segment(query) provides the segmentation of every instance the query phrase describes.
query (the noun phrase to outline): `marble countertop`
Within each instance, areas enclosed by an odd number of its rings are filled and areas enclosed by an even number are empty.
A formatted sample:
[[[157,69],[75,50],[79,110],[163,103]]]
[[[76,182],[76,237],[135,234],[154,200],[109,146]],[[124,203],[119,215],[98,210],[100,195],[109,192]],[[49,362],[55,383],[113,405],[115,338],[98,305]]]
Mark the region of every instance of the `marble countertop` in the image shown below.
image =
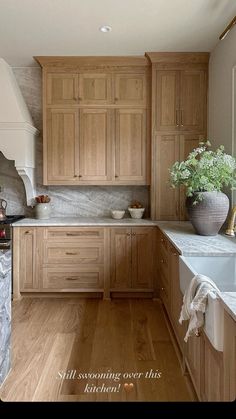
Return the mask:
[[[189,222],[177,221],[176,222],[172,221],[156,221],[156,225],[158,225],[164,233],[173,244],[180,253],[185,256],[231,256],[236,255],[236,238],[226,236],[222,233],[215,236],[202,236],[195,234],[192,226]]]
[[[147,219],[139,219],[125,218],[118,220],[110,218],[88,217],[54,217],[56,218],[44,219],[46,220],[41,219],[25,218],[14,223],[12,227],[18,227],[22,226],[26,227],[35,226],[41,227],[52,226],[73,226],[84,227],[89,226],[87,227],[95,226],[93,227],[114,226],[155,226],[157,222]]]
[[[222,292],[220,298],[221,296],[221,302],[222,300],[225,309],[231,316],[234,320],[235,322],[236,320],[236,292]]]
[[[58,226],[73,226],[84,227],[88,226],[99,227],[97,226],[104,227],[121,226],[125,227],[158,226],[181,254],[187,256],[236,256],[236,238],[227,237],[223,233],[215,236],[202,236],[195,234],[192,226],[189,222],[179,221],[154,221],[147,219],[140,219],[124,218],[120,220],[116,220],[111,218],[87,217],[62,217],[60,218],[51,218],[46,220],[42,220],[26,218],[19,221],[13,224],[13,227],[28,227],[33,226],[37,227]],[[234,319],[236,322],[236,292],[224,292],[222,295],[222,302],[225,308]]]

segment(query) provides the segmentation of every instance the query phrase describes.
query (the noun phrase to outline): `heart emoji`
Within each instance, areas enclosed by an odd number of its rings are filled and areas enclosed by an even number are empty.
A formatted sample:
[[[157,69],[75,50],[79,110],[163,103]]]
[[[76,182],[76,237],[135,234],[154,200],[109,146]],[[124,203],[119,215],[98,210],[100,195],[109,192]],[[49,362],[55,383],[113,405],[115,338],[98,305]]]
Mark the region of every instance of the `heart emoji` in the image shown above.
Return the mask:
[[[125,391],[127,392],[131,392],[133,390],[134,386],[134,384],[132,383],[125,383],[124,386]]]

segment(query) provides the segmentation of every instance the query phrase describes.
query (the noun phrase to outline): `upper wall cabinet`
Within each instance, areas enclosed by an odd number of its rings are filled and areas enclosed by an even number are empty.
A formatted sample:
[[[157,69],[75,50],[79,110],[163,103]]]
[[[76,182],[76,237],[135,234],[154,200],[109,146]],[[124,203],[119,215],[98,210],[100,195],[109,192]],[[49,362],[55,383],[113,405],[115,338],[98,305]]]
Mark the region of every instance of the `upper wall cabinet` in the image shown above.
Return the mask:
[[[186,70],[177,71],[165,70],[156,70],[156,83],[155,100],[156,104],[155,113],[155,131],[203,131],[206,127],[206,100],[207,96],[206,71],[199,69],[188,69]]]
[[[150,124],[149,82],[150,65],[147,58],[143,57],[39,57],[35,59],[43,66],[43,111],[44,133],[43,139],[44,169],[44,185],[146,185],[150,183]]]
[[[144,74],[134,74],[115,74],[115,103],[118,105],[125,105],[142,106],[146,106],[146,78]]]
[[[44,92],[44,99],[46,96],[46,101],[47,105],[70,105],[78,103],[78,75],[69,73],[48,73],[46,80],[46,95]]]
[[[79,74],[79,93],[78,97],[79,103],[84,104],[90,105],[103,104],[101,105],[108,104],[112,104],[112,79],[111,74],[106,74],[98,73],[92,74],[89,73]]]

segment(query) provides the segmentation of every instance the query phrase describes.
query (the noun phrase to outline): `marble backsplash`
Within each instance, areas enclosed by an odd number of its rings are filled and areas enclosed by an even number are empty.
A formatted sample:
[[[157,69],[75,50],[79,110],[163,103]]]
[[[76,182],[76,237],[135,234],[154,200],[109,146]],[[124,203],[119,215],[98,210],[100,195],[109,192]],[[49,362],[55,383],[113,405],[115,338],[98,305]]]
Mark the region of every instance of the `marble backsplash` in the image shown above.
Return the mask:
[[[126,209],[132,200],[139,200],[146,207],[145,217],[149,217],[149,209],[150,205],[149,196],[149,188],[144,186],[47,186],[42,186],[42,134],[37,138],[36,160],[37,162],[36,172],[37,188],[37,194],[47,194],[51,197],[52,203],[52,216],[56,217],[61,216],[109,216],[111,209]],[[26,206],[26,200],[23,182],[17,172],[14,166],[14,162],[7,160],[0,152],[0,185],[3,189],[0,192],[0,197],[6,199],[8,203],[7,214],[24,214],[29,217],[34,216],[34,210]],[[33,119],[36,127],[42,133],[42,101],[41,86],[42,80],[41,73],[41,69],[37,67],[28,67],[24,68],[13,68],[14,73]]]

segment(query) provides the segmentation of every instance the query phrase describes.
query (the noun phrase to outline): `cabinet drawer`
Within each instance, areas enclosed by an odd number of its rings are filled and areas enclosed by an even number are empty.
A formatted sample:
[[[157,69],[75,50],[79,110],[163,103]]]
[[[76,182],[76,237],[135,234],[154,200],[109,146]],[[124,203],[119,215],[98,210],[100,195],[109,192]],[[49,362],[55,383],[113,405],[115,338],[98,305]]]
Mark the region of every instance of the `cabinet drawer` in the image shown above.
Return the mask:
[[[69,227],[52,227],[45,229],[45,231],[44,238],[48,240],[55,240],[60,241],[60,239],[69,241],[81,239],[81,240],[92,239],[92,240],[97,239],[103,239],[104,237],[104,229],[102,228],[91,228],[83,227],[85,228]]]
[[[165,307],[169,313],[170,310],[170,289],[168,281],[163,280],[163,278],[161,278],[160,281],[160,285],[159,294],[161,299],[165,306]]]
[[[61,264],[65,264],[69,263],[76,264],[98,264],[104,262],[104,250],[103,243],[98,243],[98,244],[86,241],[85,243],[80,242],[78,243],[73,242],[69,244],[65,244],[60,242],[44,242],[44,250],[43,263],[46,264],[56,263]]]
[[[43,289],[46,289],[54,291],[60,291],[77,290],[75,289],[84,290],[95,290],[103,288],[103,280],[104,276],[103,267],[91,267],[93,268],[79,267],[72,268],[69,266],[64,266],[60,268],[52,267],[43,269]]]

